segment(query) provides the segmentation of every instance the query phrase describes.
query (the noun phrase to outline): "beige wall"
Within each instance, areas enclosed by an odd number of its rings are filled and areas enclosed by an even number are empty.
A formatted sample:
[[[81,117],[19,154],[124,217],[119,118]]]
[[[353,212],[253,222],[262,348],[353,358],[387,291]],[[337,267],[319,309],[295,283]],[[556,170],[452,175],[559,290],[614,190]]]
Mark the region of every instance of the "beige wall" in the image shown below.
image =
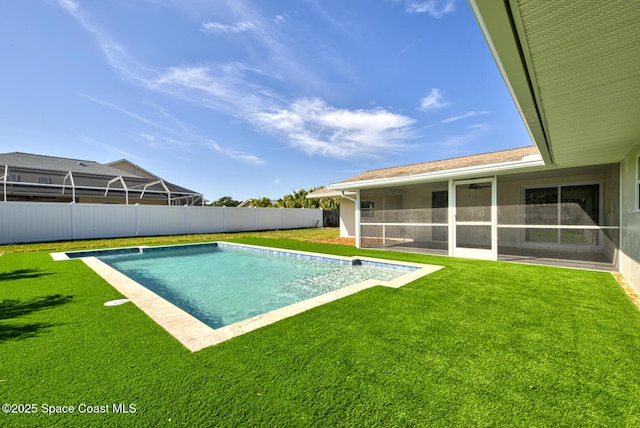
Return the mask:
[[[355,237],[356,233],[355,210],[355,202],[348,199],[342,198],[340,200],[340,237]]]
[[[621,187],[620,191],[621,197],[621,210],[620,263],[619,267],[621,272],[627,281],[636,291],[640,293],[640,210],[638,210],[638,186],[637,182],[638,178],[638,156],[640,156],[640,144],[633,151],[629,153],[621,163],[620,171],[621,183]]]
[[[156,180],[158,179],[158,177],[140,168],[135,165],[125,161],[120,161],[109,164],[110,166],[135,175],[146,178]]]

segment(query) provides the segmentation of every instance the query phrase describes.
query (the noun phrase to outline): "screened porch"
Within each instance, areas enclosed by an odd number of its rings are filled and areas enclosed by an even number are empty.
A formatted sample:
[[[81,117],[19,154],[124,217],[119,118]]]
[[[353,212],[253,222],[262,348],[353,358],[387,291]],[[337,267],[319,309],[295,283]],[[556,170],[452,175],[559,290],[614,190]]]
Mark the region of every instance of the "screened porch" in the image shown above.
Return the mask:
[[[584,168],[560,169],[469,179],[451,180],[392,187],[360,190],[360,246],[366,248],[382,248],[466,257],[551,264],[613,270],[617,265],[617,254],[619,243],[619,168],[616,164]]]

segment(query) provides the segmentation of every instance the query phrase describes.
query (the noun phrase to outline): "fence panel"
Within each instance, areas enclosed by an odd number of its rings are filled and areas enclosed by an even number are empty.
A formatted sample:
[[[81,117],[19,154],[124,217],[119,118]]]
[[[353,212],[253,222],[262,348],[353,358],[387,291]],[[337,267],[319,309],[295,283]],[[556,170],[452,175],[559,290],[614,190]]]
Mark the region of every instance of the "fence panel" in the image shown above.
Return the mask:
[[[138,235],[143,236],[182,234],[186,234],[185,219],[185,207],[181,206],[166,206],[144,205],[139,205],[138,220]]]
[[[281,229],[282,227],[283,208],[256,208],[256,230],[266,230]]]
[[[288,229],[318,227],[322,226],[322,209],[292,209],[209,207],[133,205],[73,204],[30,202],[0,202],[0,244],[114,237],[163,235],[197,233],[211,233],[279,229]]]
[[[136,236],[136,214],[137,206],[131,205],[79,204],[69,205],[71,212],[73,228],[72,239],[111,238],[111,237]]]
[[[67,239],[72,235],[71,210],[70,205],[54,203],[8,202],[0,202],[0,243],[47,241]]]
[[[256,230],[256,217],[257,209],[253,208],[225,208],[225,231],[247,231]]]
[[[322,210],[318,209],[307,209],[291,210],[292,209],[283,211],[283,222],[291,227],[288,228],[307,228],[322,227]]]
[[[186,233],[192,234],[203,233],[215,233],[224,232],[224,217],[226,208],[222,207],[186,207],[186,219],[187,229]]]

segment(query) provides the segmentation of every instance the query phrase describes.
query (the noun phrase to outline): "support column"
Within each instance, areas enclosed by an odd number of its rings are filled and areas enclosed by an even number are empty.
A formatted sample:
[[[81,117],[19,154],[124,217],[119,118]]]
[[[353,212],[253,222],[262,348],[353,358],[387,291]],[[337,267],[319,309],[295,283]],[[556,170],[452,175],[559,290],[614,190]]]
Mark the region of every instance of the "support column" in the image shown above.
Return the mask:
[[[358,189],[356,193],[355,212],[356,234],[355,245],[356,243],[356,248],[361,248],[361,195],[361,191]]]

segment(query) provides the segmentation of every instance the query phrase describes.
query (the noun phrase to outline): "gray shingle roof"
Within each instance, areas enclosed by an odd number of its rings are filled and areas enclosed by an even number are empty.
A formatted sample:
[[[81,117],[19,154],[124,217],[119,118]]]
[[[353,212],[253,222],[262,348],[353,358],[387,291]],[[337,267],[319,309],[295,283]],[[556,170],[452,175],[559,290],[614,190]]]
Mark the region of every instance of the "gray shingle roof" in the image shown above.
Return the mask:
[[[466,167],[484,165],[519,160],[526,156],[539,154],[538,149],[534,146],[519,148],[493,152],[435,161],[367,171],[350,178],[334,183],[337,184],[386,178],[409,176]]]
[[[127,178],[140,178],[138,176],[116,168],[93,161],[57,157],[40,155],[17,152],[0,154],[0,166],[4,166],[44,170],[51,170],[65,172],[81,173],[110,176],[114,177],[121,176]]]

